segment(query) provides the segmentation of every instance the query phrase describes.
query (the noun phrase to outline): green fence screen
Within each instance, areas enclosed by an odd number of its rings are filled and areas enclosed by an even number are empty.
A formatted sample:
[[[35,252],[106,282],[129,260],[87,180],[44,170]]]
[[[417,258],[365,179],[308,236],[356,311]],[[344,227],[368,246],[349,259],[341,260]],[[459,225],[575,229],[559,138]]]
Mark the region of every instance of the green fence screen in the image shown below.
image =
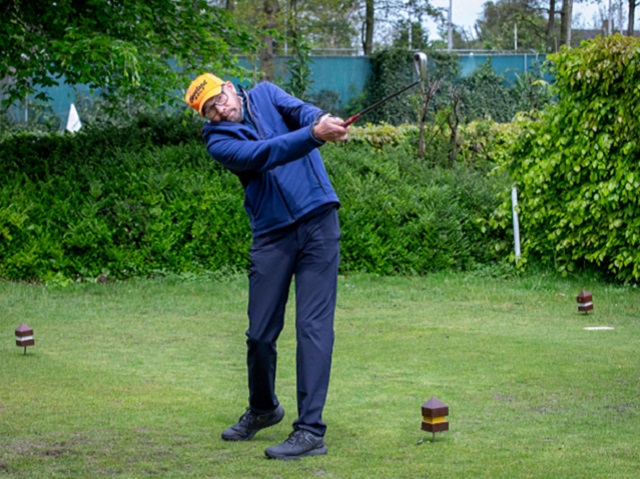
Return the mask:
[[[312,56],[310,96],[331,95],[336,106],[343,107],[362,92],[371,70],[368,56]],[[489,59],[496,73],[503,74],[507,81],[513,81],[516,75],[543,63],[545,59],[545,55],[531,54],[498,54],[469,52],[458,54],[463,76],[467,76]],[[75,89],[67,85],[61,85],[44,89],[52,99],[50,106],[53,112],[61,118],[61,128],[65,127],[71,104],[76,102],[78,95],[95,95],[84,85],[78,85]],[[27,98],[23,103],[13,106],[6,114],[10,115],[14,121],[26,121],[30,99]],[[284,82],[287,78],[287,62],[290,57],[280,56],[275,59],[276,77]],[[257,70],[248,59],[244,58],[240,62],[247,68]]]

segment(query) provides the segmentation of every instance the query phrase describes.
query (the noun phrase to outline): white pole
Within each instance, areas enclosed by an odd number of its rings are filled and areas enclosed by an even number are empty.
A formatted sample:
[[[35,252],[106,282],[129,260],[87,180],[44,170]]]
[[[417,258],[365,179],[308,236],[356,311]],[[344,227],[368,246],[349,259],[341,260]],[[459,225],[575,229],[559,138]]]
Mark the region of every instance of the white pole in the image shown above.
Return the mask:
[[[518,44],[517,29],[517,23],[514,23],[514,49],[517,53],[518,48]]]
[[[512,188],[512,212],[513,220],[514,242],[515,261],[517,265],[520,255],[520,241],[519,222],[517,210],[517,190],[515,184]]]
[[[289,14],[289,5],[287,2],[285,5],[284,26],[284,53],[285,57],[288,53],[287,34],[287,30],[288,24],[287,26],[287,21]]]

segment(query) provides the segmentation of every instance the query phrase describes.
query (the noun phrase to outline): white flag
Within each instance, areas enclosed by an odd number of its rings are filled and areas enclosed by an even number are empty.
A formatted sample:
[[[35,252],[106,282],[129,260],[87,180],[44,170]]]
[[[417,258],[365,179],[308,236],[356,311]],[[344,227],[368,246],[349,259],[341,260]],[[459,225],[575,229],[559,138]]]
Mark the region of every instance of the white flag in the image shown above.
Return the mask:
[[[76,109],[74,104],[72,102],[70,109],[66,129],[67,130],[73,133],[81,129],[82,125]]]

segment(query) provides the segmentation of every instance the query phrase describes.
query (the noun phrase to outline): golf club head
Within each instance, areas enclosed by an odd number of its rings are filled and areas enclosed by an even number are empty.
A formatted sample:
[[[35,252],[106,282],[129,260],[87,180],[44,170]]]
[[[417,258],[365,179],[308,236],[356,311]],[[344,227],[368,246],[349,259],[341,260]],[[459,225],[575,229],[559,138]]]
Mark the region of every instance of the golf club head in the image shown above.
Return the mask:
[[[422,52],[415,52],[413,59],[415,68],[420,80],[423,81],[426,79],[427,75],[428,63],[428,59],[426,54]]]

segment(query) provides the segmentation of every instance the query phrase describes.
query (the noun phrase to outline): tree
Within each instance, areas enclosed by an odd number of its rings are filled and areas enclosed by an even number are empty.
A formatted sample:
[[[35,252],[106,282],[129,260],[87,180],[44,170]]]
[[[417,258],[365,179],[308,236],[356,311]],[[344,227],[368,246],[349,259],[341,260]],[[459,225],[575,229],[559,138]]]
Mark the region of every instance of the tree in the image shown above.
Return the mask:
[[[288,47],[296,35],[302,36],[307,43],[314,49],[333,49],[352,48],[357,41],[359,20],[358,16],[360,5],[358,0],[325,0],[314,2],[303,2],[296,0],[265,0],[258,2],[251,0],[235,0],[234,17],[244,26],[249,29],[255,29],[255,25],[269,25],[274,42],[274,54],[289,54]]]
[[[634,29],[635,13],[636,7],[639,3],[638,0],[628,0],[628,21],[627,36],[634,36]]]
[[[384,37],[381,43],[388,46],[389,44],[388,40],[392,40],[394,44],[398,44],[397,39],[400,30],[405,30],[402,34],[409,33],[409,43],[413,44],[425,41],[428,35],[428,31],[424,27],[423,21],[427,16],[437,21],[442,20],[442,11],[433,6],[429,0],[377,0],[375,9],[376,15],[375,19],[376,29],[379,37]],[[414,32],[423,35],[418,38],[413,36]],[[411,26],[407,33],[407,26]]]
[[[466,49],[473,45],[475,40],[473,37],[472,29],[467,30],[461,27],[452,24],[452,45],[453,49]],[[448,35],[449,31],[448,22],[446,19],[442,19],[438,24],[438,32],[443,40],[435,40],[430,42],[430,44],[433,48],[442,49],[448,49]]]
[[[546,41],[547,47],[553,51],[557,50],[557,46],[554,45],[555,41],[554,29],[555,25],[556,5],[556,0],[549,0],[548,17],[546,32]]]
[[[565,45],[569,46],[573,43],[579,42],[580,39],[575,39],[572,32],[573,14],[573,5],[576,3],[593,3],[593,0],[538,0],[542,3],[546,1],[549,8],[543,8],[547,16],[546,41],[548,51],[557,51],[561,45]],[[557,16],[560,16],[560,26],[556,24]]]
[[[322,0],[324,1],[303,2],[305,8],[299,8],[299,29],[301,33],[315,48],[326,49],[335,49],[352,48],[358,44],[360,2],[356,0]]]
[[[481,48],[503,50],[513,50],[516,38],[514,29],[517,28],[517,47],[524,49],[545,50],[547,22],[535,0],[498,0],[494,2],[490,0],[484,4],[482,16],[476,23],[476,32]]]
[[[571,46],[571,25],[573,5],[573,0],[563,0],[561,14],[560,37],[561,43],[564,45]]]
[[[179,100],[175,90],[184,91],[188,78],[197,72],[212,70],[238,75],[244,73],[237,66],[234,51],[251,51],[257,43],[251,33],[237,25],[228,10],[212,6],[205,0],[32,0],[28,2],[17,0],[4,0],[0,5],[3,27],[0,33],[0,78],[2,82],[2,103],[5,108],[28,95],[35,94],[38,99],[49,100],[41,88],[63,83],[68,85],[85,84],[94,89],[100,89],[103,98],[115,108],[122,97],[132,101],[157,105]]]
[[[491,64],[491,60],[488,60],[468,76],[462,79],[461,83],[464,88],[462,101],[464,106],[463,110],[467,120],[475,120],[490,116],[494,121],[504,123],[512,121],[515,111],[515,104],[510,87],[503,76],[496,73]]]
[[[363,36],[363,47],[364,55],[370,56],[373,52],[373,45],[374,23],[375,22],[374,17],[375,12],[374,7],[374,0],[366,0],[365,5],[366,5],[365,20],[363,24],[364,35]]]
[[[311,76],[311,70],[309,64],[313,63],[310,59],[310,53],[311,49],[303,36],[299,34],[299,30],[297,10],[297,0],[290,0],[288,16],[288,32],[294,52],[292,56],[287,62],[290,78],[288,82],[283,86],[292,94],[301,99],[306,100],[312,83]]]
[[[277,25],[277,17],[279,10],[278,0],[263,0],[263,11],[266,23],[264,25],[264,32],[262,36],[262,45],[260,51],[260,66],[263,73],[262,80],[272,81],[275,79],[274,56],[274,43],[273,30]]]

